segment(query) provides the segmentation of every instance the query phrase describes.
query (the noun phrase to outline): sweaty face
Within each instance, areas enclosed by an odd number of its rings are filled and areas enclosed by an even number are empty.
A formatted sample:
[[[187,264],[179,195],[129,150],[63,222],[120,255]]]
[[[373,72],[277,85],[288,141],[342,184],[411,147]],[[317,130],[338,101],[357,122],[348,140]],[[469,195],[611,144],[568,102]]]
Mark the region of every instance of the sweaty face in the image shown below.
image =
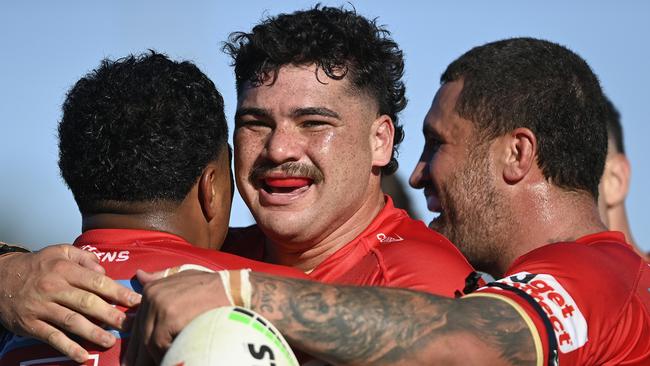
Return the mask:
[[[453,242],[477,269],[490,270],[503,250],[505,241],[501,239],[508,226],[506,205],[496,186],[496,178],[490,157],[490,143],[477,139],[477,132],[472,122],[459,116],[454,109],[458,95],[462,89],[462,82],[452,82],[443,85],[437,94],[423,124],[425,143],[422,155],[411,176],[410,183],[414,188],[422,188],[427,201],[428,210],[440,214],[428,225],[433,229],[443,234]]]
[[[332,80],[314,66],[286,66],[281,68],[274,83],[269,81],[257,86],[247,84],[239,95],[234,136],[236,182],[242,196],[262,230],[270,239],[298,243],[312,243],[323,239],[344,222],[350,219],[368,197],[368,187],[371,180],[372,160],[370,149],[370,126],[377,117],[377,108],[371,100],[350,88],[347,76],[341,80]]]

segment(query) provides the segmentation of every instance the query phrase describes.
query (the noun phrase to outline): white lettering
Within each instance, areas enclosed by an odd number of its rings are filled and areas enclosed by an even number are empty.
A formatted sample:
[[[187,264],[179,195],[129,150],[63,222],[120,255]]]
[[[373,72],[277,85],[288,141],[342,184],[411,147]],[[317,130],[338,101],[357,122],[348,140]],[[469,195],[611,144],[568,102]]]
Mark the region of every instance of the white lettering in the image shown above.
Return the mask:
[[[554,276],[546,274],[533,274],[526,272],[521,272],[498,281],[520,289],[524,291],[537,301],[546,314],[554,329],[558,344],[561,352],[566,353],[573,351],[583,346],[588,341],[588,328],[586,320],[574,300]]]

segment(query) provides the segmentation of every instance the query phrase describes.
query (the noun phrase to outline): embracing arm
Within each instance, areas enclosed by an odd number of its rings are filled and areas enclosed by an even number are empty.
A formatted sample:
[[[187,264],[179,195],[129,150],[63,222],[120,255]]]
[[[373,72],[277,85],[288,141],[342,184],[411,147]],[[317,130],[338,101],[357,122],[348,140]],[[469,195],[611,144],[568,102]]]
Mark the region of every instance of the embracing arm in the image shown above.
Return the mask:
[[[92,318],[117,328],[121,327],[126,316],[106,301],[126,306],[135,305],[139,300],[138,295],[114,282],[105,275],[95,255],[68,245],[59,245],[46,248],[34,253],[11,253],[0,256],[0,324],[8,330],[19,335],[29,336],[48,343],[61,352],[81,363],[89,356],[86,351],[69,337],[70,333],[79,335],[83,338],[99,345],[110,346],[115,342],[115,337],[85,317]]]
[[[514,308],[502,301],[485,297],[473,297],[457,300],[404,290],[382,288],[330,286],[311,282],[274,277],[253,272],[250,277],[253,290],[251,307],[272,322],[292,344],[322,359],[336,364],[351,365],[413,365],[452,364],[513,365],[533,365],[537,364],[535,347],[532,334],[524,320]]]

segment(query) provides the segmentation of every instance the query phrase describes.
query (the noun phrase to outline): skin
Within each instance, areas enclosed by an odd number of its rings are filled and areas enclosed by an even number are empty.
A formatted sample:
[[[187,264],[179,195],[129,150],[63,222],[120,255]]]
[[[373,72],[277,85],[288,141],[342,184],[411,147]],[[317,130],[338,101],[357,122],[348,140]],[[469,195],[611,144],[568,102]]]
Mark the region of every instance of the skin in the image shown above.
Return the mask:
[[[536,353],[532,334],[522,317],[507,303],[494,298],[472,297],[457,300],[394,289],[339,287],[252,274],[253,309],[272,321],[294,346],[335,364],[352,365],[421,365],[442,364],[519,365],[536,364]],[[490,270],[499,279],[515,258],[536,248],[562,240],[570,240],[606,229],[599,217],[595,199],[587,192],[568,191],[555,186],[544,177],[537,163],[537,138],[530,129],[518,128],[491,140],[481,138],[472,121],[461,118],[455,111],[456,100],[463,87],[462,80],[441,86],[424,123],[425,145],[422,156],[410,180],[415,188],[424,188],[430,209],[443,212],[432,226],[454,237],[473,263],[489,265],[477,269]],[[160,355],[168,345],[166,335],[175,328],[158,321],[174,306],[174,292],[211,282],[216,293],[200,295],[198,301],[212,302],[215,307],[222,305],[226,295],[214,295],[223,291],[214,274],[195,274],[160,279],[156,276],[139,277],[148,283],[144,303],[148,311],[140,326],[145,344],[162,346]],[[461,221],[464,215],[478,221],[489,229]],[[462,199],[462,189],[468,190],[468,198]],[[507,225],[500,224],[497,220],[506,220]],[[480,242],[481,235],[491,235]]]
[[[470,259],[473,266],[489,273],[498,273],[499,264],[494,259],[499,257],[498,253],[508,252],[504,235],[510,231],[509,227],[512,219],[508,214],[510,209],[501,192],[497,190],[498,179],[497,166],[489,159],[490,149],[488,143],[481,141],[473,123],[459,116],[454,109],[458,95],[462,87],[462,83],[451,83],[443,86],[436,95],[423,124],[423,132],[425,143],[420,159],[408,181],[413,188],[423,189],[429,211],[440,213],[428,226],[447,237]]]
[[[114,308],[113,304],[131,307],[139,304],[142,296],[121,286],[106,276],[95,255],[67,245],[60,245],[46,248],[36,253],[7,255],[0,258],[0,278],[15,278],[3,285],[3,295],[13,300],[0,302],[0,319],[6,329],[20,335],[28,335],[48,343],[61,352],[78,362],[83,362],[88,359],[88,353],[77,343],[61,330],[80,336],[84,339],[105,347],[110,347],[116,342],[115,337],[87,319],[93,318],[112,327],[123,330],[130,329],[125,314]],[[226,234],[232,196],[230,165],[227,152],[223,152],[216,161],[209,163],[186,197],[180,204],[160,203],[153,205],[124,205],[123,211],[82,216],[83,230],[102,228],[120,228],[163,231],[178,235],[200,247],[219,249]],[[143,363],[151,358],[147,352],[138,352],[135,356]]]
[[[117,329],[126,329],[126,316],[122,312],[115,309],[109,303],[130,307],[139,304],[140,295],[119,285],[106,276],[95,255],[68,245],[51,246],[34,253],[22,253],[8,254],[0,257],[0,276],[3,280],[2,296],[11,300],[0,302],[0,320],[4,328],[19,335],[27,335],[48,343],[62,353],[78,362],[84,362],[88,357],[88,353],[77,343],[71,340],[63,331],[73,333],[96,344],[108,347],[115,343],[115,337],[92,323],[86,318],[94,318]]]
[[[269,239],[267,244],[268,262],[286,264],[308,271],[361,232],[383,207],[384,202],[380,187],[380,168],[388,163],[391,157],[394,128],[390,117],[379,114],[377,105],[371,98],[352,89],[346,76],[339,81],[330,79],[310,65],[282,68],[276,82],[256,87],[248,86],[239,97],[237,124],[235,134],[236,179],[243,196]],[[86,317],[95,317],[111,327],[123,329],[125,321],[109,303],[130,307],[139,304],[139,295],[120,286],[104,275],[93,255],[68,246],[57,249],[46,249],[34,255],[18,253],[0,257],[2,278],[16,279],[2,284],[14,300],[0,304],[0,321],[8,330],[46,340],[65,354],[80,362],[87,358],[87,353],[75,342],[53,327],[66,330],[98,345],[111,345],[116,341],[110,334],[88,321]],[[131,214],[140,221],[137,225],[129,222],[125,215],[115,213],[84,219],[84,228],[103,227],[108,222],[119,222],[119,226],[182,232],[183,236],[203,247],[218,248],[213,243],[224,237],[218,229],[203,229],[196,233],[182,223],[201,221],[201,213],[191,208],[200,207],[191,199],[183,209],[193,218],[181,220],[182,215],[165,212],[147,213],[147,207],[131,207]],[[322,181],[313,184],[304,193],[277,200],[260,199],[260,189],[248,180],[251,169],[261,163],[273,169],[265,174],[287,177],[288,173],[278,173],[286,163],[296,163],[314,168],[322,174]],[[209,190],[193,189],[190,195],[201,201],[210,196]],[[35,285],[31,287],[18,278],[17,273],[28,273]],[[56,267],[37,271],[30,268],[49,261]],[[195,300],[187,314],[198,314],[202,308]],[[59,285],[35,287],[42,281]],[[28,314],[22,311],[27,305],[35,309]],[[62,307],[60,311],[51,311],[54,306]],[[264,114],[251,113],[251,108]],[[215,219],[211,223],[228,221]],[[39,323],[46,323],[47,327],[41,328]]]
[[[257,224],[267,237],[266,261],[310,271],[331,254],[352,240],[368,226],[384,205],[384,198],[380,186],[380,168],[390,161],[394,128],[390,117],[379,114],[377,103],[370,97],[352,88],[347,76],[339,80],[331,79],[313,65],[289,66],[281,67],[274,83],[270,77],[260,86],[245,85],[238,98],[234,136],[235,156],[235,173],[238,189],[253,215]],[[277,178],[297,177],[308,179],[309,184],[300,188],[273,191],[265,187],[264,178]],[[257,169],[258,173],[251,180],[251,172]]]
[[[535,365],[535,349],[530,331],[514,308],[502,301],[486,298],[471,298],[455,300],[407,290],[372,287],[331,286],[308,281],[293,280],[251,272],[253,294],[251,308],[272,322],[293,346],[333,364],[340,365]],[[230,305],[223,291],[223,285],[217,274],[188,271],[161,280],[162,273],[152,274],[138,273],[138,280],[147,284],[142,306],[150,316],[138,318],[135,330],[150,348],[159,347],[153,352],[154,360],[160,360],[187,317],[175,304],[174,298],[185,292],[191,292],[193,301],[216,306]],[[126,361],[123,365],[150,365]],[[208,287],[210,291],[195,290]],[[462,354],[457,353],[458,348],[463,348]],[[193,306],[187,300],[185,306]]]

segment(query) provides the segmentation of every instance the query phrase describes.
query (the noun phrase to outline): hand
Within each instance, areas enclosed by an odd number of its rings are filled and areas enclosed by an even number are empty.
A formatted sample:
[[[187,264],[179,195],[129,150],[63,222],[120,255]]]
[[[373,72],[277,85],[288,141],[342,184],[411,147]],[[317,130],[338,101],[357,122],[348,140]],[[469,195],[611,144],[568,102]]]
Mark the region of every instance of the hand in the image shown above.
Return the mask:
[[[94,254],[68,245],[55,245],[34,253],[12,253],[0,257],[0,321],[6,329],[16,334],[33,337],[48,343],[62,353],[80,363],[88,359],[88,354],[79,344],[71,340],[63,331],[78,335],[84,339],[101,346],[110,347],[116,342],[115,337],[90,321],[85,317],[90,317],[120,330],[126,318],[124,313],[116,309],[104,300],[105,299],[119,305],[131,307],[139,303],[140,295],[123,287],[104,275],[104,271]]]
[[[130,338],[126,356],[121,365],[149,365],[151,363],[147,360],[150,356],[155,364],[159,364],[162,358],[176,336],[193,319],[204,312],[217,307],[231,305],[224,290],[222,281],[219,274],[190,270],[163,279],[164,271],[151,274],[141,271],[137,271],[137,278],[144,285],[143,300],[138,310]]]

